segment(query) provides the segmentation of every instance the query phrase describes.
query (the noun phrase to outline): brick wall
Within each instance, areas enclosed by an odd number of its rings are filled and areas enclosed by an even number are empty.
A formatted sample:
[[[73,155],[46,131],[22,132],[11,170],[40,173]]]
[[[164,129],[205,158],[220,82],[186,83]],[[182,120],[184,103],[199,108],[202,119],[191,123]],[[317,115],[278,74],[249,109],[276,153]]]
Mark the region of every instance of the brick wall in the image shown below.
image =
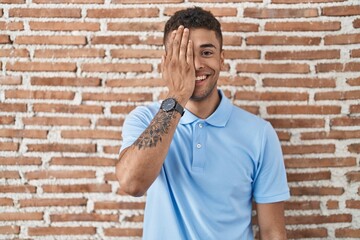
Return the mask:
[[[188,6],[198,5],[210,10],[220,19],[223,27],[227,69],[221,74],[220,86],[235,104],[270,121],[276,129],[282,142],[292,199],[286,203],[286,219],[289,238],[339,239],[360,238],[360,126],[360,2],[356,0],[236,0],[230,1],[192,0],[0,0],[0,239],[52,239],[60,235],[64,239],[115,239],[141,236],[145,198],[131,198],[120,193],[114,174],[114,167],[121,142],[122,123],[127,113],[135,107],[163,97],[166,91],[158,70],[162,48],[162,31],[164,23],[175,10]]]

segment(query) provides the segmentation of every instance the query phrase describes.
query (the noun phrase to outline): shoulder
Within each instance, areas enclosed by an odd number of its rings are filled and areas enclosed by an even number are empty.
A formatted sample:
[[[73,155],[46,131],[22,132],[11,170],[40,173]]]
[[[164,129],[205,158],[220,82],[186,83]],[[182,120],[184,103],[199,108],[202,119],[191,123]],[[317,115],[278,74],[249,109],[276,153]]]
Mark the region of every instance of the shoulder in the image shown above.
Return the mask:
[[[248,128],[261,130],[269,126],[270,125],[271,126],[269,122],[262,118],[239,107],[234,105],[233,104],[232,114],[230,120],[234,123],[232,124],[238,125],[244,127],[248,127]]]

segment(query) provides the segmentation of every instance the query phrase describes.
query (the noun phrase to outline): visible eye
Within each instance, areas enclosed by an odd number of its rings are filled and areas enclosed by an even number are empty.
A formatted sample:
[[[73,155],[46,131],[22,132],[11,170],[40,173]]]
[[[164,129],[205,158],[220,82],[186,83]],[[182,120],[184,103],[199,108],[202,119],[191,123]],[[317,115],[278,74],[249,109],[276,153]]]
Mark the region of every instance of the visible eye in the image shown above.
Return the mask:
[[[204,50],[203,52],[202,50],[202,56],[207,57],[209,57],[213,55],[213,52],[208,50]]]

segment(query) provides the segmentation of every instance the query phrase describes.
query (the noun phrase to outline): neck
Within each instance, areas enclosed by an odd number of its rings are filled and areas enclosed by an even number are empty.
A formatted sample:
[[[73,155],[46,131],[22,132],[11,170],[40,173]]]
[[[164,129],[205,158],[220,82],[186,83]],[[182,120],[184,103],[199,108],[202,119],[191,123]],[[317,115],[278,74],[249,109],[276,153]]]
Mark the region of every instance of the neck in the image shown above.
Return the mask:
[[[215,93],[216,94],[211,94],[210,96],[205,98],[206,99],[196,100],[191,99],[187,102],[186,106],[186,109],[196,116],[201,119],[205,119],[209,117],[217,108],[220,103],[221,99],[220,94],[219,94],[217,89],[216,88],[214,89]]]

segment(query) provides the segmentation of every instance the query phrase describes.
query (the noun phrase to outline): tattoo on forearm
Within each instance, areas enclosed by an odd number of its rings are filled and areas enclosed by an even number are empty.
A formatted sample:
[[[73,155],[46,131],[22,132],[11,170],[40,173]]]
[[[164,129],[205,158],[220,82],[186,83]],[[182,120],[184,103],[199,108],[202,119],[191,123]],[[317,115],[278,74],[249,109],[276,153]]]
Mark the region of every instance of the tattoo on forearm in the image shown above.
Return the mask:
[[[167,112],[160,110],[155,116],[148,127],[147,128],[140,136],[135,142],[134,145],[138,147],[138,149],[149,147],[155,147],[159,141],[162,141],[162,135],[167,134],[170,126],[171,119],[176,117],[175,115],[175,111]]]

